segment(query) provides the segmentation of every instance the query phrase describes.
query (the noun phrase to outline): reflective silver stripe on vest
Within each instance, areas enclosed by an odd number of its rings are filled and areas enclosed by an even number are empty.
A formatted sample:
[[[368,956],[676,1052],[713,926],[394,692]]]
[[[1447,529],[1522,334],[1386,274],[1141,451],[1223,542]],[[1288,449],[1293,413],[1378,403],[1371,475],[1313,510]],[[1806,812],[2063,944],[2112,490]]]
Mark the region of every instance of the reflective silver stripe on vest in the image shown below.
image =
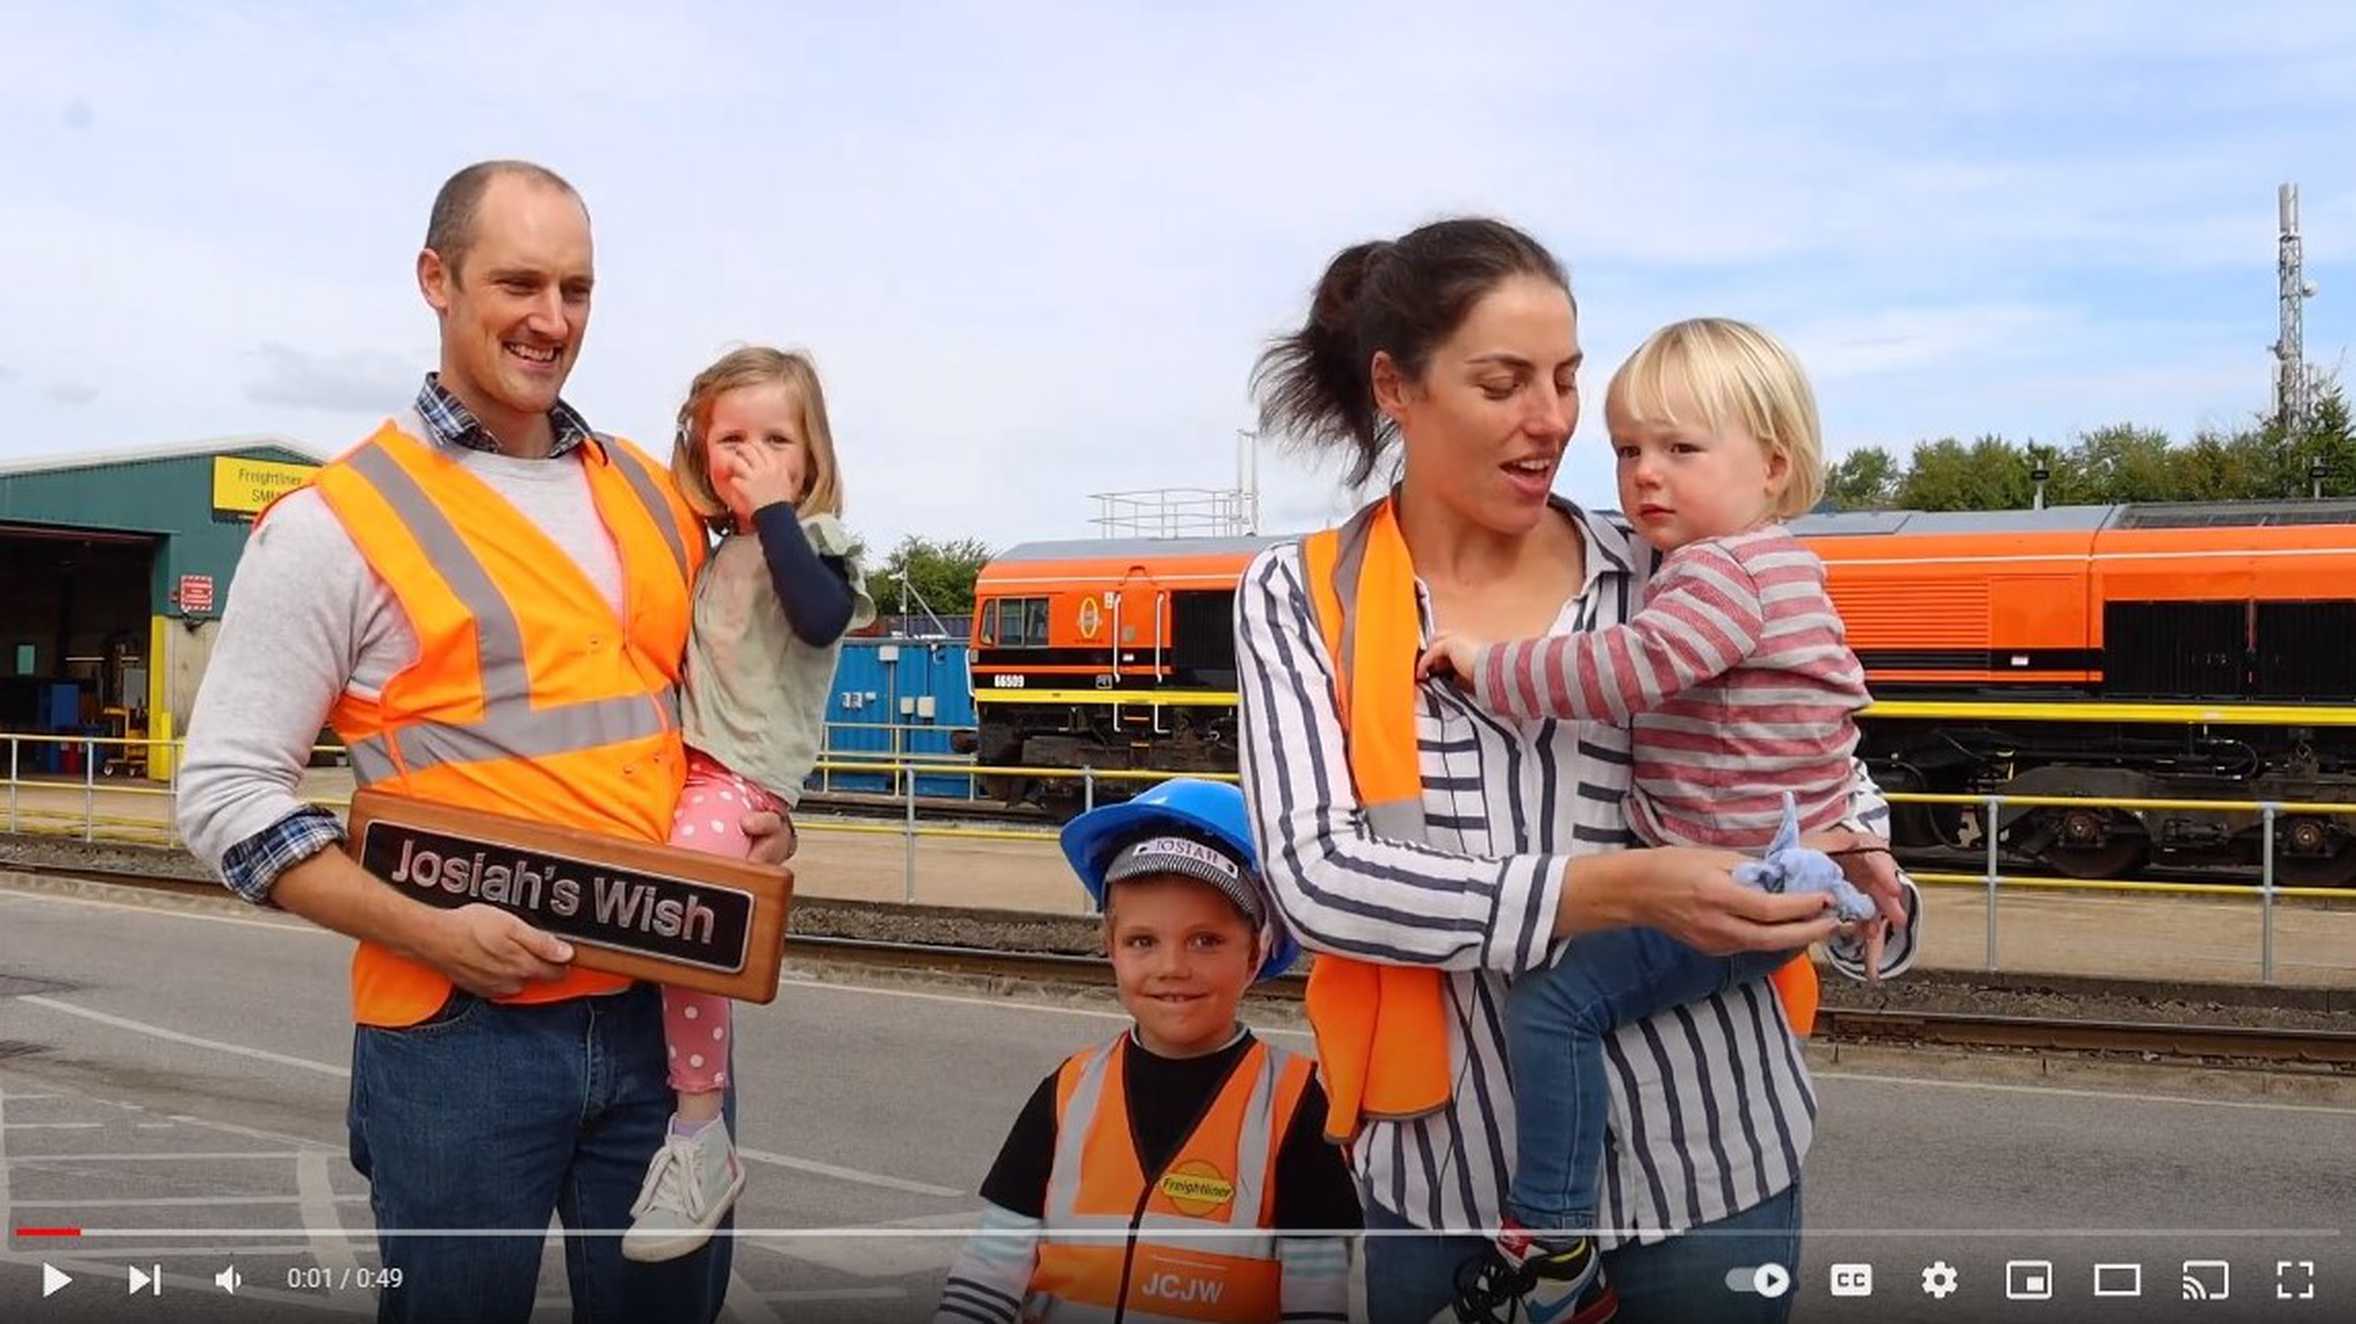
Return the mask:
[[[1377,502],[1362,509],[1343,526],[1338,534],[1333,586],[1342,610],[1342,623],[1339,631],[1340,655],[1336,660],[1337,668],[1346,681],[1354,676],[1355,654],[1354,611],[1363,562]]]
[[[351,468],[370,483],[393,510],[473,618],[481,686],[484,695],[530,695],[521,630],[511,608],[471,549],[415,480],[379,444],[362,445],[347,458]]]
[[[675,516],[657,481],[635,455],[606,435],[596,434],[599,443],[640,499],[671,550],[683,582],[688,582],[689,568],[688,554]]]
[[[677,695],[673,687],[654,695],[628,695],[535,709],[522,699],[493,704],[484,720],[466,725],[416,721],[352,745],[355,780],[362,784],[394,775],[396,757],[401,771],[413,773],[437,766],[517,758],[545,758],[659,735],[676,727]]]
[[[348,749],[356,782],[362,786],[392,777],[396,772],[385,738],[380,735],[349,743]]]
[[[1355,633],[1358,588],[1378,501],[1361,509],[1340,529],[1333,579],[1342,618],[1339,631],[1340,655],[1334,660],[1345,685],[1354,685]],[[1430,837],[1421,793],[1409,799],[1382,802],[1366,801],[1361,807],[1369,827],[1377,836],[1395,841],[1430,844]]]
[[[1099,1106],[1106,1069],[1115,1052],[1113,1044],[1091,1050],[1058,1126],[1045,1203],[1046,1221],[1045,1239],[1054,1240],[1057,1229],[1108,1225],[1127,1228],[1127,1216],[1083,1218],[1076,1209],[1086,1137]]]

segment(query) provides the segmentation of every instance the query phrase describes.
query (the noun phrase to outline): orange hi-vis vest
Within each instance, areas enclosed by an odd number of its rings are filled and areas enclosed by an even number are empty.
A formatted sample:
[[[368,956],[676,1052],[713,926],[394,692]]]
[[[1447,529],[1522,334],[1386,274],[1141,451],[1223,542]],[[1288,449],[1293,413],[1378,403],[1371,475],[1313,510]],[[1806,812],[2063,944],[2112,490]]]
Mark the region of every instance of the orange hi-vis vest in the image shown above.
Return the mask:
[[[660,466],[627,442],[601,435],[579,447],[596,511],[618,550],[625,586],[621,616],[581,569],[503,496],[425,438],[423,423],[413,415],[386,424],[310,479],[369,565],[395,596],[418,640],[419,655],[371,700],[344,693],[328,720],[348,747],[357,784],[421,800],[486,810],[640,841],[665,842],[684,777],[677,693],[690,619],[691,586],[706,549],[701,526]],[[355,1020],[380,1027],[415,1024],[444,1004],[452,985],[440,972],[364,939],[351,965]],[[504,1002],[545,1002],[624,989],[627,978],[576,968],[553,982],[533,984]]]
[[[1024,1317],[1033,1324],[1106,1321],[1277,1321],[1281,1313],[1281,1269],[1273,1227],[1276,1159],[1311,1077],[1312,1062],[1257,1040],[1246,1050],[1195,1127],[1160,1172],[1146,1174],[1136,1151],[1123,1077],[1130,1036],[1126,1030],[1110,1043],[1073,1055],[1059,1070],[1056,1091],[1057,1135],[1036,1262],[1026,1296]]]
[[[1414,568],[1388,495],[1340,526],[1304,538],[1303,559],[1313,612],[1334,667],[1336,708],[1347,738],[1352,779],[1368,827],[1380,837],[1418,843],[1427,841],[1416,725],[1416,660],[1423,644]],[[1312,1026],[1328,1100],[1328,1137],[1342,1144],[1354,1137],[1363,1118],[1406,1119],[1444,1109],[1450,1097],[1448,1018],[1442,972],[1431,968],[1379,964],[1320,953],[1310,973],[1303,1006]],[[1811,960],[1803,952],[1776,972],[1772,981],[1790,1024],[1802,1038],[1811,1033],[1817,1008],[1819,983]]]

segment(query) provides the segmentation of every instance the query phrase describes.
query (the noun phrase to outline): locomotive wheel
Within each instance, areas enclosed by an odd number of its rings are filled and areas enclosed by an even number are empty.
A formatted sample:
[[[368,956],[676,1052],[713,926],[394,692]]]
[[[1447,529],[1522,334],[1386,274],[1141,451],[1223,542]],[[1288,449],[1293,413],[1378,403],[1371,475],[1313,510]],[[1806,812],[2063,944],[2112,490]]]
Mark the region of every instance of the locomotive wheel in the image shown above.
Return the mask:
[[[2086,809],[2042,810],[2040,825],[2051,837],[2036,858],[2068,877],[2088,879],[2116,878],[2141,866],[2148,857],[2149,842],[2140,824],[2131,817],[2114,810]]]
[[[1079,783],[1058,779],[1057,783],[1044,786],[1039,792],[1038,805],[1057,824],[1067,823],[1085,811],[1084,793]]]
[[[2147,856],[2146,844],[2140,839],[2111,841],[2100,846],[2077,848],[2058,846],[2051,847],[2040,857],[2042,861],[2066,876],[2092,880],[2116,878],[2133,871],[2144,863]]]
[[[2328,856],[2277,855],[2275,872],[2277,884],[2283,886],[2310,887],[2348,887],[2356,884],[2356,847],[2345,847],[2336,854]]]

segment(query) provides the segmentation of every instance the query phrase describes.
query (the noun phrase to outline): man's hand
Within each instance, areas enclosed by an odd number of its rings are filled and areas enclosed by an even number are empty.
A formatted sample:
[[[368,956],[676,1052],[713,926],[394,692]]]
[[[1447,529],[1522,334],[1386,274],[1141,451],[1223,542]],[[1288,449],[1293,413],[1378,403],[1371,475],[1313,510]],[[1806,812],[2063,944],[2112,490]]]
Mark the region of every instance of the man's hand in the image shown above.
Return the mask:
[[[419,955],[459,987],[482,998],[513,996],[531,982],[563,978],[573,954],[571,943],[531,926],[510,912],[480,902],[437,914],[430,941],[420,945]]]
[[[798,838],[790,820],[783,815],[769,811],[753,811],[745,814],[740,821],[740,828],[749,840],[748,860],[755,863],[781,865],[794,855],[798,846]]]

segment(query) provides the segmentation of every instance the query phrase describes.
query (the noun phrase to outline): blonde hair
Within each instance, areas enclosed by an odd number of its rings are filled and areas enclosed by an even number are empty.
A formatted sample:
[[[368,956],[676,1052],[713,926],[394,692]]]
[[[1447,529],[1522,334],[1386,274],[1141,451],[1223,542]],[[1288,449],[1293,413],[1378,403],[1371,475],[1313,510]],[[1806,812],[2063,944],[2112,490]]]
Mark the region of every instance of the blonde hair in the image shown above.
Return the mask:
[[[1725,318],[1699,318],[1674,323],[1651,334],[1613,375],[1605,395],[1606,408],[1635,419],[1724,432],[1729,422],[1738,423],[1772,455],[1782,455],[1789,474],[1773,513],[1785,520],[1812,510],[1824,494],[1825,478],[1818,412],[1811,388],[1798,359],[1774,336],[1747,323]],[[1701,413],[1700,419],[1680,419],[1672,402],[1682,395]]]
[[[733,517],[711,483],[704,437],[716,399],[730,390],[771,383],[787,385],[801,405],[801,431],[809,461],[802,498],[796,503],[799,515],[840,514],[844,505],[840,473],[821,385],[813,362],[806,353],[749,345],[730,351],[695,377],[679,410],[670,467],[684,498],[693,509],[717,527],[726,527]]]

